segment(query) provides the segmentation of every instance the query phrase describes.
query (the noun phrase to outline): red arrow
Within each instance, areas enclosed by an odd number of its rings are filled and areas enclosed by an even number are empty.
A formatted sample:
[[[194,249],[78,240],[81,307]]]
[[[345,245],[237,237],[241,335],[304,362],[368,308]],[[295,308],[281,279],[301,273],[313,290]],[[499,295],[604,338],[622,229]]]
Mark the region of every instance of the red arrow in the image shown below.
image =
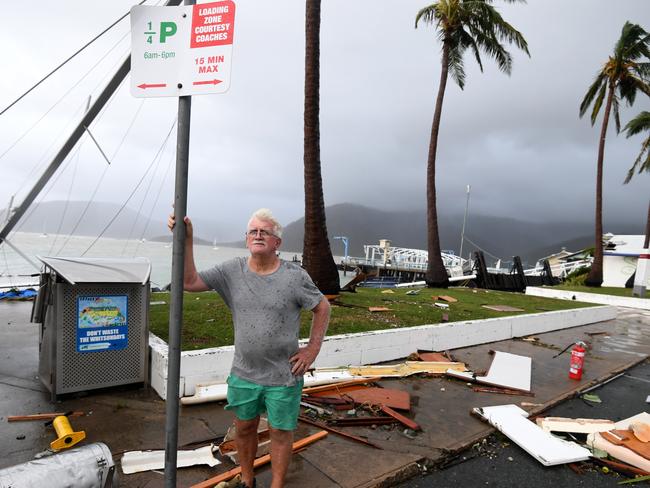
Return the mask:
[[[162,88],[167,86],[168,85],[164,83],[156,84],[148,84],[144,83],[139,85],[138,84],[138,88],[144,89],[151,88]]]
[[[222,81],[222,80],[215,79],[213,80],[201,81],[197,81],[193,82],[193,85],[204,85],[211,84],[216,85],[223,82]]]

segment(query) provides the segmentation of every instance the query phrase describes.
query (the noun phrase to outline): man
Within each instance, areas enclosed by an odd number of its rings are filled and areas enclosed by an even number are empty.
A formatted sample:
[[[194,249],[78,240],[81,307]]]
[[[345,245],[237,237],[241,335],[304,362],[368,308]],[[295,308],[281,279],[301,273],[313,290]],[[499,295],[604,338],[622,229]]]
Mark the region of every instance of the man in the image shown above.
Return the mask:
[[[242,487],[255,487],[253,465],[258,443],[257,429],[261,412],[267,412],[270,429],[272,469],[272,488],[282,488],[292,454],[293,432],[297,424],[304,375],[317,357],[328,325],[330,309],[329,303],[316,287],[306,272],[296,264],[278,259],[277,252],[281,243],[282,227],[268,209],[260,209],[254,213],[248,223],[246,234],[246,245],[251,255],[245,258],[236,258],[201,272],[197,272],[193,257],[193,227],[188,216],[184,220],[186,227],[184,285],[185,291],[206,291],[212,289],[218,292],[232,312],[235,338],[235,354],[228,382],[227,408],[235,411],[236,441],[242,473]],[[301,309],[310,309],[313,313],[309,343],[304,348],[297,347]],[[176,220],[172,214],[167,222],[172,230]]]

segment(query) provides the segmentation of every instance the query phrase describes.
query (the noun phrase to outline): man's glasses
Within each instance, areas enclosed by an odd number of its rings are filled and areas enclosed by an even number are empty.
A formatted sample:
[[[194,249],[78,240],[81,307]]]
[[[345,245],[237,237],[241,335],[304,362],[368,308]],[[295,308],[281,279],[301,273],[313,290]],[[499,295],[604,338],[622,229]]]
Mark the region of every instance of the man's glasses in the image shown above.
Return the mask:
[[[271,232],[267,230],[263,229],[250,229],[246,231],[246,236],[251,237],[255,237],[259,234],[262,238],[275,237],[275,235]]]

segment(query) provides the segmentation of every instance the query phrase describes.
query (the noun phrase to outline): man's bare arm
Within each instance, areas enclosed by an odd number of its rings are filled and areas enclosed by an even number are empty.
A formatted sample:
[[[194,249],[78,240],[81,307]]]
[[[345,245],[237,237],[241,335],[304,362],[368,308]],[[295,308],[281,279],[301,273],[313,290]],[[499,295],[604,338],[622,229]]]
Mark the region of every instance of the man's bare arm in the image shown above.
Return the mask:
[[[330,304],[324,296],[314,309],[312,309],[313,314],[309,342],[306,346],[300,348],[298,352],[290,358],[292,365],[292,374],[297,375],[304,375],[314,362],[319,352],[328,327],[330,314]]]

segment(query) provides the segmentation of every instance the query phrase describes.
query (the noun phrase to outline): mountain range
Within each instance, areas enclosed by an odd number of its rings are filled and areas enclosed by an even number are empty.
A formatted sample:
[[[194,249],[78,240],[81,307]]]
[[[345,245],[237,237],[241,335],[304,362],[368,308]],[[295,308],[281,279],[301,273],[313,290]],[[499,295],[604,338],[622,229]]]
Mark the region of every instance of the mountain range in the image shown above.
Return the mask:
[[[463,247],[463,256],[478,248],[484,250],[487,258],[510,260],[515,254],[530,264],[565,247],[572,252],[593,245],[593,223],[590,218],[582,222],[549,222],[535,223],[524,220],[472,213],[467,217]],[[120,210],[120,205],[98,201],[89,206],[82,220],[77,224],[86,207],[86,202],[43,202],[29,210],[16,230],[27,232],[68,234],[74,229],[74,234],[96,236],[105,229],[105,237],[171,241],[164,222],[150,219],[127,207]],[[355,204],[344,203],[326,207],[326,217],[331,249],[334,255],[344,255],[343,243],[333,237],[346,236],[350,242],[350,256],[364,256],[363,244],[378,244],[380,239],[389,239],[393,246],[426,250],[426,210],[400,211],[386,211]],[[459,250],[464,215],[452,215],[439,212],[439,229],[442,249]],[[285,225],[282,250],[301,254],[303,243],[304,217]],[[644,232],[645,217],[632,220],[633,214],[628,221],[604,221],[604,231],[616,234],[640,234]],[[244,246],[243,240],[219,245]],[[202,243],[213,243],[204,236],[196,238]],[[5,215],[6,210],[0,210],[0,217]]]

